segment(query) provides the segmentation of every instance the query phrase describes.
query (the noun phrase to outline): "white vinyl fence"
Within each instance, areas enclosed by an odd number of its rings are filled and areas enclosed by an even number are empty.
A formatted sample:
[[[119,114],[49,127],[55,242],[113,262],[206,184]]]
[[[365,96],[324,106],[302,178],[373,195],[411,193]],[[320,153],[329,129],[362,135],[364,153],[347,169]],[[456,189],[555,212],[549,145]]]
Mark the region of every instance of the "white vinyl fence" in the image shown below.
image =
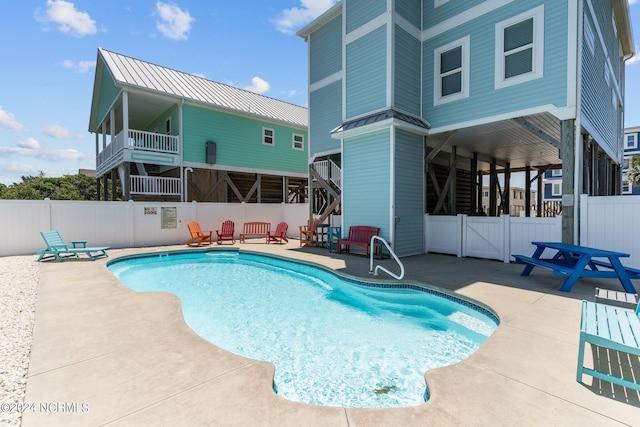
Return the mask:
[[[39,231],[58,229],[64,241],[87,240],[89,246],[109,246],[113,248],[138,247],[181,244],[189,239],[187,224],[190,220],[198,220],[203,230],[218,230],[224,220],[231,219],[236,223],[236,234],[240,233],[243,222],[256,221],[270,222],[274,230],[276,224],[283,221],[289,224],[288,235],[297,236],[298,225],[307,223],[309,208],[308,204],[259,204],[124,202],[60,201],[46,200],[0,200],[0,256],[34,254],[45,247]]]
[[[433,252],[457,255],[461,257],[473,257],[499,260],[509,262],[512,254],[520,254],[531,255],[535,248],[530,242],[535,241],[561,241],[561,217],[547,218],[521,217],[512,217],[505,215],[494,217],[470,216],[461,214],[456,216],[441,216],[425,215],[425,252]]]
[[[630,254],[630,258],[621,258],[623,265],[640,269],[640,196],[632,195],[626,196],[612,196],[592,197],[582,196],[581,200],[580,225],[580,241],[581,245],[626,253]]]
[[[297,238],[297,226],[308,222],[309,204],[260,204],[117,202],[0,200],[0,256],[33,254],[42,249],[44,244],[38,232],[57,228],[66,241],[80,239],[87,240],[89,245],[119,248],[182,244],[188,239],[187,222],[196,219],[204,230],[217,230],[225,219],[232,219],[236,224],[236,233],[240,232],[243,223],[250,221],[269,221],[273,227],[282,220],[289,224],[289,235]],[[531,255],[535,249],[531,241],[561,241],[561,217],[549,218],[510,217],[506,215],[498,217],[424,215],[424,252],[452,254],[461,257],[477,257],[509,262],[513,254]],[[580,245],[628,253],[630,257],[622,260],[624,265],[640,269],[640,196],[619,196],[595,197],[581,196],[580,203],[579,241]]]

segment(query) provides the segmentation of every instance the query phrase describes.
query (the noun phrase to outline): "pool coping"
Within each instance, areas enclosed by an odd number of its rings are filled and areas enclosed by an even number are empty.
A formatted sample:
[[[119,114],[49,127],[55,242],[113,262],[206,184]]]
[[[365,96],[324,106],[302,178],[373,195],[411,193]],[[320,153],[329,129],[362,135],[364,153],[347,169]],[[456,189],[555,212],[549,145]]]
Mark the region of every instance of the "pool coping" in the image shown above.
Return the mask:
[[[432,398],[425,404],[410,408],[376,409],[321,407],[290,402],[275,395],[271,389],[273,365],[254,361],[223,351],[193,333],[182,318],[178,299],[168,294],[154,293],[141,295],[125,288],[105,267],[107,260],[54,262],[41,264],[39,297],[25,402],[66,402],[70,411],[24,413],[23,425],[61,424],[68,425],[192,425],[196,424],[288,426],[309,425],[335,426],[436,425],[541,425],[545,424],[582,425],[617,425],[634,423],[639,405],[637,395],[621,402],[617,388],[607,394],[587,376],[584,383],[575,382],[580,297],[589,295],[592,284],[580,287],[581,293],[566,294],[556,291],[561,279],[539,271],[533,279],[519,277],[521,267],[484,260],[454,259],[428,254],[412,260],[411,275],[445,273],[469,283],[458,287],[453,291],[494,308],[502,323],[474,355],[458,364],[427,372],[426,376]],[[296,240],[287,245],[250,245],[253,251],[292,256],[365,277],[369,261],[352,255],[298,252]],[[112,250],[112,256],[177,249],[177,247]],[[73,411],[72,403],[90,405],[87,412]]]

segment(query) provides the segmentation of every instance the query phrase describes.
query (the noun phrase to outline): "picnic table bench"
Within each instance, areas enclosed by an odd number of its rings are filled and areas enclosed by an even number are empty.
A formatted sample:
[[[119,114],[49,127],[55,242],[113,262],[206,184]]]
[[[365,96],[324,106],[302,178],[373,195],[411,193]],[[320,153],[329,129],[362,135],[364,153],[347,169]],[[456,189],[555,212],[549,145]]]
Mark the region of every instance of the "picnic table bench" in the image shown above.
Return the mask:
[[[379,228],[368,226],[350,226],[347,239],[342,239],[338,240],[337,245],[338,253],[342,252],[343,245],[348,254],[350,250],[350,246],[355,246],[364,247],[366,250],[366,256],[369,257],[369,248],[371,239],[374,235],[378,235],[380,231]]]
[[[599,379],[640,391],[640,383],[598,369],[596,359],[593,368],[584,368],[584,359],[585,343],[640,356],[640,305],[637,306],[635,312],[616,308],[601,304],[583,301],[576,380],[581,383],[583,374]],[[609,367],[609,362],[604,364]]]
[[[245,243],[245,237],[264,237],[267,244],[269,242],[270,228],[270,223],[266,222],[247,222],[243,224],[243,230],[240,234],[240,243]]]
[[[566,276],[564,283],[560,288],[561,291],[570,291],[577,279],[582,277],[605,278],[618,278],[626,292],[637,293],[630,279],[640,278],[640,270],[624,267],[621,263],[620,258],[629,256],[629,254],[570,244],[558,242],[532,242],[536,247],[534,254],[530,257],[522,255],[512,255],[517,262],[527,264],[520,275],[528,276],[535,266],[550,268],[555,275]],[[541,258],[546,248],[557,252],[550,258]]]

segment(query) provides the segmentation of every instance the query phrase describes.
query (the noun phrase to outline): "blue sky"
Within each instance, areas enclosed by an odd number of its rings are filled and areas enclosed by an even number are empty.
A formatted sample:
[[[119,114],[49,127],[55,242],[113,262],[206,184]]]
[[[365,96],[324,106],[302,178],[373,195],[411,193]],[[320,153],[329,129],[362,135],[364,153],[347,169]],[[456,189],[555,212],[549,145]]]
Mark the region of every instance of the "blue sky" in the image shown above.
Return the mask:
[[[0,182],[8,185],[20,181],[23,175],[59,176],[95,168],[95,138],[87,130],[98,47],[242,88],[300,105],[307,105],[307,45],[294,32],[334,4],[337,0],[275,0],[207,1],[197,0],[137,1],[53,0],[22,0],[4,3],[0,17],[0,137]],[[640,96],[631,94],[640,94],[640,60],[627,65],[626,110],[626,126],[640,126]],[[640,0],[629,0],[636,45],[640,45]]]

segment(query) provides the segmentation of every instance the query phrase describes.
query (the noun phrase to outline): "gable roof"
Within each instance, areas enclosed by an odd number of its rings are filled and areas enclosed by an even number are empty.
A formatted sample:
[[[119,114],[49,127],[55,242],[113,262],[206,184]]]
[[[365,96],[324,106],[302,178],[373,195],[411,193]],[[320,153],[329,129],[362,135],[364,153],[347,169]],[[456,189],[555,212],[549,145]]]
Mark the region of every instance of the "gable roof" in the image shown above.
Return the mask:
[[[297,126],[308,127],[308,110],[304,107],[289,103],[225,84],[220,83],[198,76],[154,64],[103,49],[98,47],[98,60],[103,62],[106,70],[111,74],[117,88],[149,92],[216,108],[263,118],[267,120],[282,122]],[[94,86],[94,96],[92,108],[92,117],[94,113],[97,101],[98,88]],[[90,123],[97,125],[96,120],[102,119],[93,116]],[[99,85],[97,78],[94,85]]]

